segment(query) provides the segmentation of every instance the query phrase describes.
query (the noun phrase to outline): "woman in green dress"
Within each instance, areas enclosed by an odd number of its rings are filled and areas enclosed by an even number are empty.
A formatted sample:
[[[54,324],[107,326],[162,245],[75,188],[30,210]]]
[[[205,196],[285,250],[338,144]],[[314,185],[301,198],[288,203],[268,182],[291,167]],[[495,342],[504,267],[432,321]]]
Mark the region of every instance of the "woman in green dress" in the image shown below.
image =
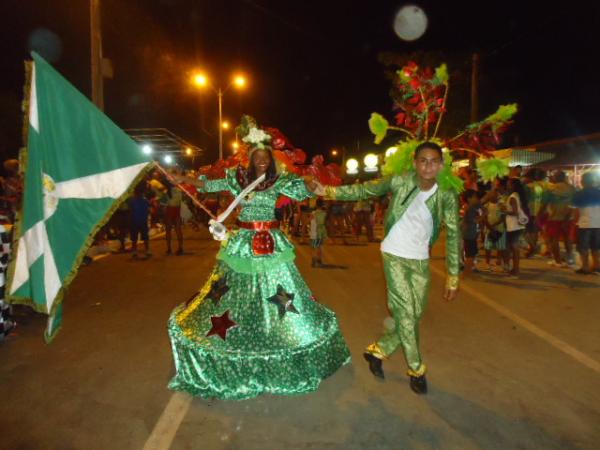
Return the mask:
[[[204,192],[230,191],[235,197],[247,186],[263,174],[267,176],[242,202],[237,231],[232,232],[219,251],[215,268],[201,291],[185,304],[178,306],[171,315],[168,326],[177,373],[168,386],[172,389],[184,391],[203,398],[246,399],[265,393],[294,395],[316,390],[322,380],[350,361],[350,355],[334,313],[317,302],[294,264],[295,254],[293,245],[280,229],[275,217],[275,205],[280,194],[299,201],[312,195],[302,178],[292,173],[278,173],[272,153],[269,134],[258,128],[251,128],[245,140],[250,146],[248,170],[240,166],[226,171],[225,178],[211,181],[187,179]]]

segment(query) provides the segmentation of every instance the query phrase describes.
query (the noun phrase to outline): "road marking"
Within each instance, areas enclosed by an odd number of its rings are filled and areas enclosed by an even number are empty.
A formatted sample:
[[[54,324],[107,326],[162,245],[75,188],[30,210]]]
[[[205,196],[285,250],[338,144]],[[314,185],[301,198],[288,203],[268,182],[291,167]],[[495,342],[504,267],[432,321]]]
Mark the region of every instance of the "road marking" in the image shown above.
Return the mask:
[[[533,334],[540,338],[585,366],[600,374],[600,363],[562,340],[545,331],[534,324],[512,312],[507,308],[497,303],[487,296],[462,282],[459,288],[473,297],[480,302],[490,307],[495,310],[503,316],[516,323]],[[431,270],[441,277],[445,277],[444,271],[431,264]]]
[[[182,421],[190,407],[193,397],[188,394],[180,392],[175,392],[171,397],[145,444],[142,450],[165,450],[169,449],[172,443]]]

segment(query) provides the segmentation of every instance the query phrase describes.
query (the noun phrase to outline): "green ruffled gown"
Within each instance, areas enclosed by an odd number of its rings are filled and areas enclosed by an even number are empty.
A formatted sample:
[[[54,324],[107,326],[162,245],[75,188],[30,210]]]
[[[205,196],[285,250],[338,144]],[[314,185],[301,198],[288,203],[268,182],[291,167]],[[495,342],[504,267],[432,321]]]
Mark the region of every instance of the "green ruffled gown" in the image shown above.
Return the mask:
[[[170,317],[168,327],[177,372],[168,387],[206,398],[233,399],[246,399],[265,393],[294,395],[316,390],[322,380],[350,361],[350,354],[340,330],[336,316],[332,311],[317,302],[294,264],[295,254],[293,245],[279,228],[268,230],[274,244],[273,253],[257,255],[253,246],[254,230],[241,228],[232,232],[217,255],[217,263],[209,279],[199,293],[190,301],[175,308]],[[275,222],[275,203],[281,193],[297,201],[311,196],[302,179],[292,174],[282,174],[269,187],[252,192],[242,203],[242,210],[238,219],[242,222]],[[228,169],[225,179],[206,181],[206,192],[229,191],[236,196],[241,192],[239,169]]]

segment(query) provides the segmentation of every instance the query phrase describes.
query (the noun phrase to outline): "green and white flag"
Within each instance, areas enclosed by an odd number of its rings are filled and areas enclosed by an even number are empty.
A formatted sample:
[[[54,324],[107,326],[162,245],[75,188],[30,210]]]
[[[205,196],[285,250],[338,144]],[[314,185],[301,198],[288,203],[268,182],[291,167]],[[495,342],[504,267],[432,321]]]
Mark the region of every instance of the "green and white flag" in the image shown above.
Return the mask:
[[[26,154],[22,155],[21,162],[25,166],[23,203],[15,231],[13,254],[7,288],[8,299],[12,303],[28,304],[37,311],[50,315],[45,339],[51,340],[59,329],[62,315],[61,303],[64,291],[74,276],[96,233],[128,193],[130,186],[150,168],[150,161],[140,150],[138,145],[36,53],[32,53],[33,58],[29,96],[29,122]]]

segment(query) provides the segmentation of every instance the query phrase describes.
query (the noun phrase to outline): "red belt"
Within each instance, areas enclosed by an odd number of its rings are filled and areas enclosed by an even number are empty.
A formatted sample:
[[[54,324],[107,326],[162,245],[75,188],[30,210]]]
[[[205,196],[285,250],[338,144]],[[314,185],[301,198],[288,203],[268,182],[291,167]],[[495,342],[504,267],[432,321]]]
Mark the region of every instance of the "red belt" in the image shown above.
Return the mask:
[[[257,231],[261,231],[268,230],[280,227],[280,221],[260,222],[244,222],[238,221],[237,223],[240,228],[248,229]]]
[[[268,230],[277,228],[281,225],[279,221],[263,222],[242,222],[238,221],[237,223],[240,228],[248,229],[256,231],[252,239],[252,247],[254,255],[267,255],[273,253],[275,244],[272,235]]]

